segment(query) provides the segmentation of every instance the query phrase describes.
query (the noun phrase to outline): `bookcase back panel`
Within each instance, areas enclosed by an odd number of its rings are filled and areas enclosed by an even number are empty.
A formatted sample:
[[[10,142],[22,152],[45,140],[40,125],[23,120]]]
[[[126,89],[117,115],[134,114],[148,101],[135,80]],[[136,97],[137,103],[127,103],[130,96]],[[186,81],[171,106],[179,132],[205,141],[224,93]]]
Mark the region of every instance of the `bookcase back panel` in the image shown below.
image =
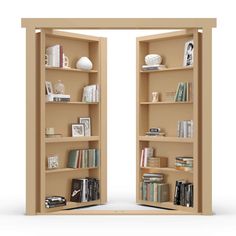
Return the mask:
[[[79,149],[85,149],[94,148],[99,149],[99,143],[97,142],[74,142],[70,143],[51,143],[46,145],[46,152],[45,165],[47,170],[47,158],[48,156],[57,155],[59,158],[59,169],[62,168],[66,168],[67,166],[68,161],[69,153],[70,150]]]
[[[51,70],[47,70],[46,73],[46,80],[51,82],[53,86],[59,81],[57,80],[61,80],[65,87],[65,94],[69,94],[71,97],[71,102],[77,102],[82,101],[83,89],[83,87],[88,85],[90,82],[88,73],[80,73],[64,71]]]
[[[46,127],[54,127],[55,133],[62,134],[63,137],[71,137],[72,135],[72,124],[78,124],[79,122],[79,117],[88,117],[89,115],[89,107],[87,106],[80,106],[72,105],[68,106],[67,104],[47,104],[46,107]]]
[[[175,67],[179,67],[183,66],[184,50],[185,43],[193,38],[192,36],[185,36],[187,37],[182,37],[176,38],[175,36],[172,40],[171,38],[164,40],[151,41],[149,44],[149,48],[148,53],[153,54],[157,54],[161,55],[163,59],[162,64],[165,64],[168,68]]]
[[[153,91],[159,92],[161,101],[165,101],[165,93],[168,92],[176,92],[178,84],[178,83],[183,82],[193,82],[192,78],[193,76],[193,71],[191,70],[184,70],[182,71],[177,71],[176,73],[172,73],[169,71],[164,72],[166,73],[150,73],[149,75],[148,96],[146,101],[150,101],[152,100],[151,96]]]
[[[46,48],[57,44],[61,45],[63,47],[63,51],[65,55],[69,58],[69,66],[73,68],[76,68],[76,63],[79,58],[84,56],[89,57],[89,43],[86,41],[81,41],[77,39],[65,38],[56,37],[47,35],[45,45],[46,43]]]
[[[177,136],[177,124],[178,120],[192,120],[193,116],[193,109],[191,105],[192,104],[181,105],[183,104],[178,104],[177,106],[173,107],[167,105],[159,106],[149,106],[149,128],[159,127],[160,128],[166,133],[166,136],[175,137]]]

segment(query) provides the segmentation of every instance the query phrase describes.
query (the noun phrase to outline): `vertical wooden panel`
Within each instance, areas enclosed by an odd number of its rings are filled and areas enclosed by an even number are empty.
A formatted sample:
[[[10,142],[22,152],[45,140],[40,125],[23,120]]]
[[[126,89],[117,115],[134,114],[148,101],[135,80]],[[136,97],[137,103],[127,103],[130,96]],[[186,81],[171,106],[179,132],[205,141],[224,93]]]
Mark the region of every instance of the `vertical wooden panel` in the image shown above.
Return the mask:
[[[107,42],[106,38],[101,38],[100,41],[100,69],[99,67],[100,73],[100,126],[101,124],[100,133],[100,151],[101,160],[100,175],[100,180],[101,188],[100,186],[101,195],[100,200],[101,198],[101,204],[105,204],[107,201]]]
[[[211,46],[212,38],[212,32],[211,28],[203,28],[202,47],[202,140],[201,138],[202,144],[202,208],[203,214],[212,214],[212,86],[212,71],[211,73],[212,65],[212,44]]]
[[[36,54],[36,44],[35,29],[32,27],[28,27],[26,30],[26,90],[26,141],[27,145],[26,148],[26,214],[31,215],[36,214],[36,157],[37,153],[36,150],[37,142],[36,135],[37,137],[36,128],[36,69],[36,64],[35,60]]]

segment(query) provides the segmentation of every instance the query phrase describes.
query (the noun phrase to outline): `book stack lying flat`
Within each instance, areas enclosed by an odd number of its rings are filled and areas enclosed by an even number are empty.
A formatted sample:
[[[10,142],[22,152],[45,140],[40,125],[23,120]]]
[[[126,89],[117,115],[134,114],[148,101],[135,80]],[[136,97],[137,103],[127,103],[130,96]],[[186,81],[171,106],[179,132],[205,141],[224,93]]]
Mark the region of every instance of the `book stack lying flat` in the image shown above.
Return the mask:
[[[63,48],[62,46],[57,44],[58,45],[55,45],[51,46],[46,49],[46,53],[48,57],[48,65],[46,66],[55,67],[63,67],[63,56],[64,58],[63,52]]]
[[[48,208],[53,208],[61,206],[65,206],[66,204],[66,199],[64,197],[60,196],[49,196],[51,197],[46,197],[45,202],[45,207]]]
[[[176,205],[180,205],[188,207],[193,207],[193,184],[191,183],[189,183],[185,180],[177,180],[176,182],[174,198],[174,204]]]
[[[147,160],[147,166],[150,167],[160,167],[158,168],[167,167],[168,165],[168,158],[164,157],[148,157]]]
[[[89,85],[84,87],[83,90],[82,102],[99,102],[99,86],[95,84],[93,85]]]
[[[192,138],[193,136],[193,120],[181,120],[183,121],[178,121],[177,128],[177,137],[188,138]]]
[[[147,167],[147,162],[149,157],[153,157],[154,149],[150,147],[148,147],[143,149],[142,148],[140,162],[140,167]]]
[[[149,183],[151,182],[162,183],[164,180],[164,174],[160,173],[147,173],[143,174],[143,178],[142,176],[143,182]]]
[[[169,200],[169,185],[165,183],[163,183],[164,179],[164,175],[159,173],[155,173],[151,174],[149,173],[145,173],[143,176],[143,182],[140,183],[140,191],[142,200],[160,202],[164,202]]]
[[[165,134],[163,131],[162,133],[160,128],[150,128],[149,131],[146,132],[146,135],[149,136],[165,136]]]
[[[179,83],[178,84],[177,89],[175,97],[175,102],[185,102],[189,101],[188,102],[192,101],[192,83],[190,82],[181,82]]]
[[[70,100],[70,95],[62,94],[47,94],[49,95],[45,95],[45,98],[46,102],[69,102]]]
[[[192,171],[193,167],[193,157],[176,157],[175,166],[175,167],[177,170],[186,171]]]
[[[166,69],[166,66],[165,65],[161,65],[157,64],[159,65],[142,65],[142,70],[146,71],[153,70],[159,70]]]
[[[72,179],[71,196],[70,200],[73,202],[85,202],[97,200],[99,199],[99,180],[92,178],[86,177],[88,178],[78,179]]]
[[[82,150],[77,149],[75,150],[70,150],[68,160],[67,167],[70,168],[91,168],[98,167],[99,165],[99,150],[97,149],[80,149]]]

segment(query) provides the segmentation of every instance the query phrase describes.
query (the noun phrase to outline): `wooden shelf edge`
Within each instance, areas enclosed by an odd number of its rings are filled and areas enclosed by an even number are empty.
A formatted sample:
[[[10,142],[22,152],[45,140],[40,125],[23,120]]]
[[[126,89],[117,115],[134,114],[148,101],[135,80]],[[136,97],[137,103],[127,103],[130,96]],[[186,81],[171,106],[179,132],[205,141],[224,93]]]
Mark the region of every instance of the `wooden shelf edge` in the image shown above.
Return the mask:
[[[94,200],[96,201],[82,202],[74,202],[68,201],[66,206],[62,206],[53,208],[45,208],[45,212],[47,213],[48,212],[54,212],[64,210],[78,208],[87,206],[100,205],[100,200]]]
[[[187,138],[171,137],[167,137],[159,136],[161,137],[155,136],[139,136],[139,141],[144,141],[161,142],[171,142],[188,143],[193,143],[193,138]]]
[[[158,105],[173,104],[193,104],[193,102],[140,102],[140,105]]]
[[[96,70],[82,70],[74,68],[68,68],[54,67],[45,67],[46,70],[52,70],[67,71],[75,72],[88,73],[98,73],[98,71]]]
[[[71,142],[82,142],[95,141],[99,141],[99,136],[85,136],[81,137],[69,137],[53,138],[45,138],[45,142],[48,143],[54,143]]]
[[[80,171],[92,170],[93,169],[97,169],[100,167],[89,167],[87,168],[63,168],[48,170],[45,171],[47,175],[48,174],[58,173],[65,172]]]
[[[46,104],[62,104],[77,105],[96,105],[100,103],[98,102],[46,102]]]
[[[161,167],[163,168],[159,167],[139,167],[142,169],[152,169],[160,171],[176,172],[178,173],[189,174],[193,174],[193,171],[184,171],[178,170],[174,168],[166,167]]]
[[[161,72],[174,71],[181,71],[188,70],[186,71],[191,70],[195,67],[191,66],[187,66],[189,67],[175,67],[163,69],[157,70],[140,70],[140,73],[157,73]]]

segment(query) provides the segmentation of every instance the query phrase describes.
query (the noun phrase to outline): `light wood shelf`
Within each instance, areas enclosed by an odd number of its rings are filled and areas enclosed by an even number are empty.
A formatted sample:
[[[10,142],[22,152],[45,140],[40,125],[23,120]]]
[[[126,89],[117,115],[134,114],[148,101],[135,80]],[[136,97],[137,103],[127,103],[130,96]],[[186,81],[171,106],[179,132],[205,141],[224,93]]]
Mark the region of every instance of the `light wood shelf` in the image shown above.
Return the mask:
[[[184,105],[185,104],[193,104],[193,102],[177,102],[172,101],[168,102],[140,102],[140,105],[174,105],[175,104],[176,105],[180,104]]]
[[[98,73],[98,71],[96,70],[84,70],[73,68],[69,68],[53,67],[45,67],[46,70],[50,70],[65,71],[75,72],[86,73]]]
[[[175,169],[176,168],[165,167],[159,168],[161,167],[141,167],[139,168],[146,170],[144,169],[151,170],[163,171],[174,172],[181,173],[186,174],[184,173],[189,174],[193,174],[193,171],[183,171]]]
[[[143,71],[145,70],[140,70],[140,73],[157,73],[161,72],[174,71],[184,71],[193,70],[193,67],[191,66],[187,66],[189,67],[176,67],[168,68],[157,70],[147,70]]]
[[[95,200],[97,201],[81,202],[74,202],[68,201],[66,205],[64,206],[63,206],[52,208],[45,209],[46,212],[53,212],[57,211],[70,209],[83,207],[87,206],[91,206],[100,204],[100,200]]]
[[[85,136],[81,137],[67,137],[51,138],[45,138],[45,142],[48,143],[56,143],[73,142],[84,142],[95,141],[99,141],[99,136]]]
[[[174,205],[174,203],[169,201],[167,202],[158,202],[150,201],[140,200],[136,203],[144,205],[146,205],[155,207],[159,207],[164,208],[175,210],[188,211],[193,211],[193,208],[191,207],[187,207],[178,205]]]
[[[98,102],[46,102],[46,104],[61,104],[76,105],[97,105],[100,103]]]
[[[49,170],[46,170],[46,174],[51,174],[55,173],[68,172],[79,171],[83,171],[95,169],[100,168],[98,167],[90,167],[88,168],[61,168]]]
[[[139,141],[143,141],[158,142],[168,142],[185,143],[193,143],[193,138],[186,138],[174,137],[158,136],[139,136]]]

